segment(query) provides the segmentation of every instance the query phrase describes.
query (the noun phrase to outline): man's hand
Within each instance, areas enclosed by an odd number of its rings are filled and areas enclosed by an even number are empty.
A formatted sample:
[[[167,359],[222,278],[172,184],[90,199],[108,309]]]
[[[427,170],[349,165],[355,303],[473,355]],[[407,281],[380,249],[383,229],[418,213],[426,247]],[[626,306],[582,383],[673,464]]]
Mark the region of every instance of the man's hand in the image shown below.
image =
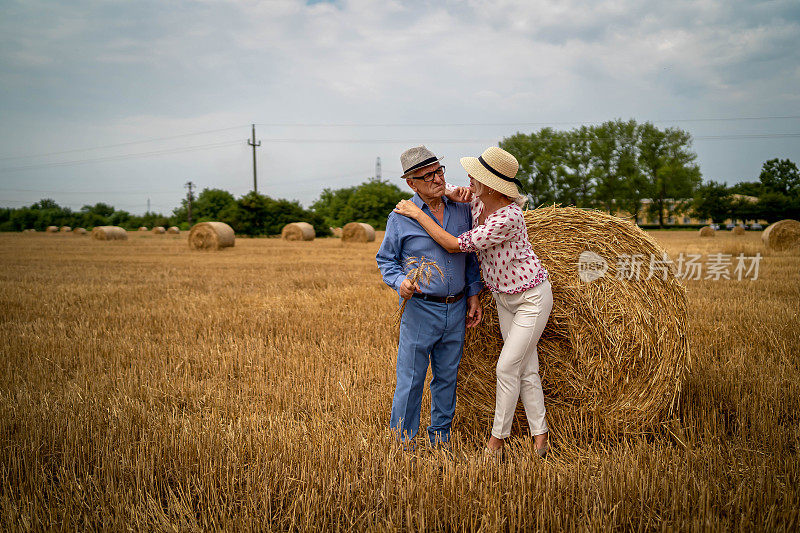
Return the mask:
[[[467,308],[466,327],[471,328],[476,326],[482,321],[483,311],[478,295],[474,295],[467,298]]]
[[[452,191],[444,193],[449,200],[460,203],[466,203],[472,200],[472,193],[468,187],[458,187]]]
[[[405,279],[401,284],[398,290],[398,292],[402,298],[407,299],[411,299],[415,292],[421,292],[419,287],[417,283],[413,283],[409,280]]]

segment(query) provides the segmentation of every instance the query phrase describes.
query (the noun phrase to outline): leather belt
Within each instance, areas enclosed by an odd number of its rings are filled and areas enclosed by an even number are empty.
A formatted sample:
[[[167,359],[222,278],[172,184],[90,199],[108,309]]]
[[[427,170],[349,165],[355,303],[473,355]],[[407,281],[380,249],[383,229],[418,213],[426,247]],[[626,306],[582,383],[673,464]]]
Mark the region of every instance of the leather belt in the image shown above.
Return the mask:
[[[453,296],[442,297],[440,296],[434,296],[421,293],[414,293],[412,297],[428,301],[438,303],[442,303],[449,304],[457,302],[461,300],[464,296],[464,292],[463,292]]]

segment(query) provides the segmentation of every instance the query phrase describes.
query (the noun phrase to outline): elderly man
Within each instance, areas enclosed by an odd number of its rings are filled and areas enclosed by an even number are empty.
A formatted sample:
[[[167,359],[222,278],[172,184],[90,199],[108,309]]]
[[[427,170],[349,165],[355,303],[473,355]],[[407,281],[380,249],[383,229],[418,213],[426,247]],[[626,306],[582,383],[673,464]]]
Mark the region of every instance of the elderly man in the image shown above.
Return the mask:
[[[465,328],[477,325],[482,317],[482,309],[477,296],[482,287],[477,259],[472,253],[449,253],[432,239],[419,223],[396,213],[391,213],[388,218],[385,236],[376,258],[385,283],[398,292],[400,297],[408,300],[401,320],[397,361],[397,380],[392,407],[390,424],[404,442],[414,438],[418,432],[423,388],[429,362],[432,369],[431,394],[431,424],[428,428],[428,436],[432,444],[447,443],[450,437],[450,427],[455,410],[457,373],[462,354]],[[422,145],[405,151],[400,157],[406,183],[416,193],[411,200],[450,234],[459,235],[471,229],[470,204],[451,202],[445,197],[444,167],[436,156]],[[421,287],[406,279],[405,264],[409,256],[435,261],[443,273],[443,280],[435,271],[428,286]]]

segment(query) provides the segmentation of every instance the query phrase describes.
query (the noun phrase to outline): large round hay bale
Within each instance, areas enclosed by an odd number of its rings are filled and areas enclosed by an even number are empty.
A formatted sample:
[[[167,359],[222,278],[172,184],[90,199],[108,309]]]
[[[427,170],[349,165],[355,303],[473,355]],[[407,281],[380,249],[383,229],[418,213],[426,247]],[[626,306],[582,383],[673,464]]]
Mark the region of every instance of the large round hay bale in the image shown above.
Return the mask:
[[[61,226],[59,230],[62,233],[68,233],[72,231],[72,228],[69,226]]]
[[[27,229],[23,229],[22,232],[24,234],[31,233],[35,233],[36,231],[36,229],[29,228]]]
[[[164,234],[166,233],[166,229],[165,228],[161,226],[156,226],[158,227],[155,227],[150,231],[154,234]]]
[[[49,233],[58,233],[59,229],[57,226],[49,226],[46,228],[46,232]]]
[[[305,222],[296,222],[294,223],[290,223],[284,226],[281,233],[283,239],[291,241],[310,241],[315,239],[315,231],[312,225]]]
[[[341,238],[342,236],[342,228],[340,227],[331,227],[330,229],[333,236],[333,237],[337,238]]]
[[[127,240],[128,236],[126,230],[117,226],[97,226],[92,230],[91,235],[92,239],[104,241],[109,240]]]
[[[235,243],[235,234],[232,228],[228,224],[221,222],[203,222],[194,225],[190,230],[188,239],[190,248],[197,250],[217,250],[228,247],[233,247]]]
[[[85,235],[87,234],[87,230],[84,228],[82,228],[78,227],[80,228],[75,228],[72,230],[73,234],[78,235]]]
[[[142,232],[146,232],[150,230],[147,227],[143,226],[138,228],[138,231]]]
[[[710,226],[705,226],[699,230],[699,236],[702,237],[714,237],[715,235],[715,230]]]
[[[762,241],[767,248],[778,251],[784,251],[796,247],[800,247],[800,222],[792,219],[787,219],[772,224],[765,229],[762,235]]]
[[[373,242],[375,239],[375,230],[371,225],[364,223],[352,222],[345,225],[342,229],[342,233],[341,237],[343,242]]]
[[[601,212],[574,208],[549,207],[526,212],[525,216],[529,237],[535,251],[548,271],[552,285],[554,304],[548,324],[538,345],[540,369],[550,430],[562,443],[605,434],[632,434],[650,431],[675,413],[683,378],[688,365],[687,308],[685,289],[667,264],[648,280],[650,257],[663,261],[664,251],[653,238],[632,223]],[[494,300],[486,290],[481,296],[485,311],[482,324],[467,331],[464,354],[459,369],[458,427],[470,429],[482,438],[488,436],[494,415],[496,382],[495,367],[503,343],[499,328]],[[520,402],[512,431],[521,435],[529,430]],[[635,277],[624,264],[635,265],[637,253],[642,261],[641,275]]]
[[[171,226],[166,230],[167,234],[180,234],[180,229],[176,226]]]
[[[732,235],[737,236],[745,235],[746,231],[743,226],[736,225],[731,231]]]

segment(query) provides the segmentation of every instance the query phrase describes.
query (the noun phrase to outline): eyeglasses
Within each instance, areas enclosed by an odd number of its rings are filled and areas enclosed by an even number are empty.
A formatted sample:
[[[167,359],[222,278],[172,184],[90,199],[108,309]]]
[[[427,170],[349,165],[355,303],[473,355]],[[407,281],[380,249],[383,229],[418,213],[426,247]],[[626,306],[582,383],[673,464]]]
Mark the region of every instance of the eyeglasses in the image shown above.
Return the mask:
[[[425,174],[421,176],[412,178],[413,179],[423,180],[424,182],[429,183],[433,181],[436,176],[443,177],[445,173],[445,166],[443,165],[436,169]]]

